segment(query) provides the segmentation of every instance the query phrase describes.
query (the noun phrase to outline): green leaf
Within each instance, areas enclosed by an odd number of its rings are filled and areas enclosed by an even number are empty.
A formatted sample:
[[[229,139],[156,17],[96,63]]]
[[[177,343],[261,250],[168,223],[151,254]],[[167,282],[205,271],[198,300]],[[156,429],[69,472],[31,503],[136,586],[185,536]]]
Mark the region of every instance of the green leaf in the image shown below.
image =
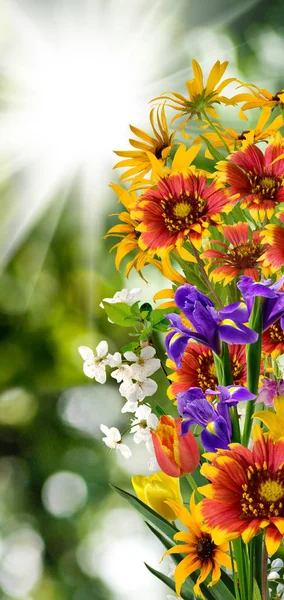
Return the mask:
[[[144,318],[143,315],[145,311],[146,315],[146,316],[150,313],[151,313],[153,309],[152,308],[151,304],[146,302],[147,303],[143,303],[140,308],[140,312],[143,319]]]
[[[130,342],[121,348],[121,353],[124,353],[128,351],[134,351],[140,348],[139,342],[138,341],[136,342]]]
[[[151,567],[146,563],[145,564],[146,568],[156,577],[161,581],[173,591],[175,592],[175,582],[164,574],[156,570]],[[194,600],[194,596],[190,591],[186,591],[186,592],[182,590],[181,594],[181,598],[185,600]]]
[[[128,327],[137,324],[137,317],[133,315],[132,308],[125,303],[121,303],[111,304],[104,301],[103,305],[109,319],[114,323],[121,326]]]
[[[257,583],[255,579],[253,581],[253,595],[252,600],[262,600],[262,597]]]
[[[165,320],[167,314],[174,313],[172,312],[177,313],[179,309],[172,307],[166,307],[168,308],[160,309],[155,309],[151,312],[150,319],[151,322],[153,326]],[[169,326],[169,321],[168,324]]]
[[[223,160],[225,159],[223,155],[218,151],[214,147],[209,140],[207,140],[205,136],[200,135],[200,136],[206,145],[211,154],[215,160],[220,161],[218,160]]]
[[[165,519],[141,501],[135,496],[115,486],[111,485],[112,488],[121,496],[125,499],[148,521],[149,521],[163,533],[171,540],[173,540],[173,536],[178,530],[174,525],[170,523]]]

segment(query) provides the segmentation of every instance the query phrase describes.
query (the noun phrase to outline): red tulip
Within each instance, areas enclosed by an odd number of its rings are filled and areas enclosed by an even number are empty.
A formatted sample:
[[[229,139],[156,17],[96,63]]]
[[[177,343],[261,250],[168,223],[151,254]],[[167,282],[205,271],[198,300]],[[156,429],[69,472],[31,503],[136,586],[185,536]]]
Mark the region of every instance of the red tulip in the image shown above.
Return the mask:
[[[151,431],[154,448],[157,461],[162,471],[172,477],[179,477],[192,472],[197,468],[200,459],[198,446],[193,435],[190,430],[186,435],[181,437],[181,419],[178,418],[174,419],[167,415],[162,415],[158,426],[155,431]]]

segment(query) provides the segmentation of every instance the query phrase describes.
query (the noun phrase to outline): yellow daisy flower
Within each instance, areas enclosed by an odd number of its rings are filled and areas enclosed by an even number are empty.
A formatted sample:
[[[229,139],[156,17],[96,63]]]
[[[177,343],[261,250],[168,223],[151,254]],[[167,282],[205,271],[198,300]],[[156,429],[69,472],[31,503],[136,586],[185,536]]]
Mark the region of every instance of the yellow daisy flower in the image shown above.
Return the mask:
[[[130,129],[138,139],[129,139],[130,145],[136,150],[119,151],[115,151],[116,154],[124,159],[115,164],[114,168],[127,168],[124,173],[120,176],[120,180],[128,181],[133,179],[142,178],[152,170],[152,165],[148,154],[155,156],[160,163],[164,165],[170,153],[173,143],[174,133],[169,132],[164,105],[155,110],[154,107],[150,113],[150,121],[154,136],[150,135],[142,130],[130,125]]]

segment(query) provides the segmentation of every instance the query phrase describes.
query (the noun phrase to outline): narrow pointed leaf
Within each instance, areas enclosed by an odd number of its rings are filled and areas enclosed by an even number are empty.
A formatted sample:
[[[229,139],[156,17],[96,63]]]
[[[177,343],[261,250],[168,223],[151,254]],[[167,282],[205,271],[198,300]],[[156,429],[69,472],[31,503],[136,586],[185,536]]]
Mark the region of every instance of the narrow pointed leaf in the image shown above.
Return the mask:
[[[156,577],[172,590],[174,593],[175,591],[175,582],[164,574],[156,570],[151,567],[146,563],[145,564],[146,568]],[[184,600],[194,600],[194,596],[193,593],[188,590],[186,592],[182,590],[181,594],[181,598]]]

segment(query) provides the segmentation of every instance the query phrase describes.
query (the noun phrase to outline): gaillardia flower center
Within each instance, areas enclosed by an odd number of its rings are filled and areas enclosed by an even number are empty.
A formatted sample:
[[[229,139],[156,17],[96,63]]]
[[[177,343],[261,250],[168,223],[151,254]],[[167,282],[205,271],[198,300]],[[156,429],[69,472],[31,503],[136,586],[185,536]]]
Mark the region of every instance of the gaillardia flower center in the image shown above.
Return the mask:
[[[251,185],[251,192],[258,195],[264,199],[268,199],[275,200],[276,195],[278,191],[282,186],[282,178],[272,175],[270,176],[260,177],[254,173],[250,172],[247,174]]]
[[[199,539],[196,545],[196,552],[198,557],[202,560],[207,560],[211,558],[214,551],[215,545],[211,538],[207,537],[205,537]]]
[[[170,232],[174,233],[188,229],[190,225],[192,225],[197,222],[199,218],[203,216],[206,205],[206,201],[196,194],[195,196],[191,195],[188,196],[181,193],[179,197],[169,197],[161,200],[161,206],[163,210],[162,216],[163,216],[165,225]]]
[[[212,354],[209,355],[204,353],[204,354],[199,355],[198,360],[199,366],[197,369],[198,387],[205,391],[207,389],[215,389],[218,384],[218,381],[215,368],[213,356]]]
[[[254,467],[250,466],[247,471],[248,482],[242,486],[243,491],[242,498],[242,504],[243,516],[251,516],[264,518],[279,517],[284,517],[284,474],[281,468],[275,474],[264,468],[258,470],[257,465]]]
[[[257,264],[257,260],[263,253],[263,248],[257,243],[248,241],[240,244],[234,248],[230,249],[226,258],[226,262],[240,269],[251,268],[255,267]]]

